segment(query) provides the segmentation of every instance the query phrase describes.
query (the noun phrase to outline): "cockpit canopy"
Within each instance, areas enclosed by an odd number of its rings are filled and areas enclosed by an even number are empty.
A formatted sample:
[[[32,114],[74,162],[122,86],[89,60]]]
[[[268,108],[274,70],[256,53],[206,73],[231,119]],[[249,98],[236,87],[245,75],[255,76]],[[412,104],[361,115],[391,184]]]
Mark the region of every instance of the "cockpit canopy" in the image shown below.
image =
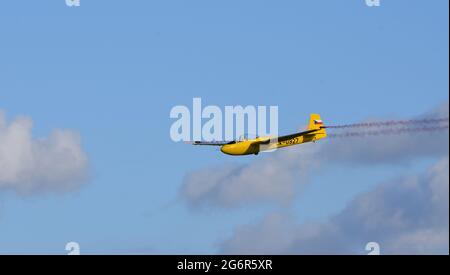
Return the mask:
[[[241,135],[237,141],[240,142],[246,141],[248,140],[257,139],[259,136],[255,134],[252,134],[246,133],[242,135]]]

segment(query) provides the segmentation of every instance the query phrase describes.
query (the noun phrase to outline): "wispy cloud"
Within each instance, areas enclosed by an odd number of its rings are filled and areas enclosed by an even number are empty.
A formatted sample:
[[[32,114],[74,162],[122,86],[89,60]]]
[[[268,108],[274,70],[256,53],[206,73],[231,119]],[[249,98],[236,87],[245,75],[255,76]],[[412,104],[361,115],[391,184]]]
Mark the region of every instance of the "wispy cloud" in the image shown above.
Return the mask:
[[[224,166],[212,168],[207,168],[189,173],[185,178],[183,186],[180,192],[181,197],[192,207],[212,206],[229,208],[239,206],[243,204],[261,201],[274,201],[281,204],[288,204],[294,197],[295,181],[306,181],[309,171],[317,164],[314,160],[313,156],[317,147],[306,145],[301,152],[302,158],[298,157],[299,153],[298,148],[257,161],[247,165],[243,165],[229,164]]]
[[[83,183],[86,178],[88,163],[88,158],[81,145],[80,137],[75,131],[54,129],[48,137],[40,138],[33,138],[32,131],[33,124],[31,119],[26,117],[20,117],[8,122],[2,112],[0,112],[0,190],[8,190],[26,195],[44,192],[62,192],[75,189]]]
[[[232,237],[220,245],[220,253],[229,254],[343,254],[364,253],[365,244],[372,241],[380,243],[382,254],[449,254],[449,161],[448,156],[443,158],[421,175],[411,175],[391,180],[381,184],[374,190],[357,196],[342,212],[333,216],[326,222],[315,224],[294,224],[291,216],[281,213],[274,213],[267,215],[260,223],[242,226],[236,229]]]

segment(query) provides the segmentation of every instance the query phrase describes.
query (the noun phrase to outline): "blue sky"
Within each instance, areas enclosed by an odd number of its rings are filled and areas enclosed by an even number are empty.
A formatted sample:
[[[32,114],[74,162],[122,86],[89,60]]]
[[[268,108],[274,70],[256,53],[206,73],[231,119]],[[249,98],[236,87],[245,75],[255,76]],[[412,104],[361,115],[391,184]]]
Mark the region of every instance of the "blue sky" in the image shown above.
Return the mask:
[[[21,1],[4,2],[0,11],[0,107],[10,121],[23,114],[34,121],[33,135],[37,138],[48,135],[54,128],[71,129],[79,133],[89,160],[89,178],[78,191],[61,194],[54,193],[24,196],[8,191],[0,192],[0,253],[41,253],[64,254],[64,245],[71,240],[79,242],[83,253],[216,253],[218,244],[228,238],[239,225],[259,220],[267,212],[282,207],[267,201],[237,208],[192,210],[177,198],[185,175],[191,171],[230,163],[251,164],[256,157],[232,158],[210,148],[196,148],[171,141],[169,111],[175,105],[191,106],[193,97],[201,97],[204,105],[279,105],[280,133],[289,133],[305,125],[310,112],[319,112],[329,124],[349,123],[371,118],[410,118],[421,114],[448,100],[448,0],[425,1],[413,0],[381,1],[381,7],[368,8],[363,0],[343,1],[107,1],[82,1],[79,8],[68,8],[63,1]],[[299,221],[320,221],[342,209],[356,194],[368,190],[379,182],[399,174],[419,172],[433,160],[422,157],[413,163],[397,166],[335,167],[317,173],[296,199],[292,210]]]

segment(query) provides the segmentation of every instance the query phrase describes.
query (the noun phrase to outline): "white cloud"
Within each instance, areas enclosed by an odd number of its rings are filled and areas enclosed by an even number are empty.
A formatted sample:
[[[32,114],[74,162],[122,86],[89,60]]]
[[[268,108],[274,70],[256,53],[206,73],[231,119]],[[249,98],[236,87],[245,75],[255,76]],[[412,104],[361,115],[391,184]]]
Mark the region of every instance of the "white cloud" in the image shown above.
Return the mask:
[[[288,204],[294,199],[294,192],[296,187],[295,182],[301,180],[305,181],[308,176],[308,171],[317,164],[312,157],[317,148],[312,144],[308,144],[303,147],[301,151],[297,148],[259,160],[247,165],[238,165],[230,164],[215,168],[208,168],[201,170],[192,172],[187,175],[180,193],[181,197],[193,207],[211,206],[224,207],[233,207],[248,203],[260,201],[273,201],[282,204]],[[300,153],[302,157],[297,157]]]
[[[447,155],[434,165],[425,173],[421,175],[404,177],[381,184],[374,190],[357,196],[344,210],[323,223],[298,225],[294,224],[290,216],[279,214],[275,220],[272,213],[257,224],[242,226],[235,230],[233,236],[222,244],[220,253],[229,254],[335,254],[366,253],[364,249],[367,242],[375,241],[380,244],[382,254],[449,254],[449,160]],[[278,239],[282,242],[269,241]]]
[[[61,192],[71,190],[77,188],[86,178],[86,174],[88,163],[88,159],[86,154],[82,148],[79,135],[75,132],[68,130],[53,130],[49,136],[44,138],[34,138],[32,135],[32,119],[25,117],[19,117],[8,123],[5,118],[4,114],[0,111],[0,190],[11,190],[21,194],[31,194],[50,191]]]

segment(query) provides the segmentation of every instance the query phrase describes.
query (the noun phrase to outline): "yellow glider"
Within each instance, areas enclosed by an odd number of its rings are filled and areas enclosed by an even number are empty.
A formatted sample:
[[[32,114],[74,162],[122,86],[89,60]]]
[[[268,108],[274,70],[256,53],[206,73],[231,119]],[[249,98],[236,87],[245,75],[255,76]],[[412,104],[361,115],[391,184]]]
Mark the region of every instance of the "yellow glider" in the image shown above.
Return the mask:
[[[311,114],[307,130],[305,131],[275,138],[271,137],[258,137],[254,139],[242,139],[244,140],[226,142],[216,141],[211,142],[197,141],[193,142],[194,145],[198,145],[221,146],[221,151],[226,154],[235,156],[244,155],[258,154],[259,152],[272,150],[276,149],[300,144],[310,142],[314,142],[321,139],[326,138],[327,135],[326,130],[320,117],[318,114]]]

